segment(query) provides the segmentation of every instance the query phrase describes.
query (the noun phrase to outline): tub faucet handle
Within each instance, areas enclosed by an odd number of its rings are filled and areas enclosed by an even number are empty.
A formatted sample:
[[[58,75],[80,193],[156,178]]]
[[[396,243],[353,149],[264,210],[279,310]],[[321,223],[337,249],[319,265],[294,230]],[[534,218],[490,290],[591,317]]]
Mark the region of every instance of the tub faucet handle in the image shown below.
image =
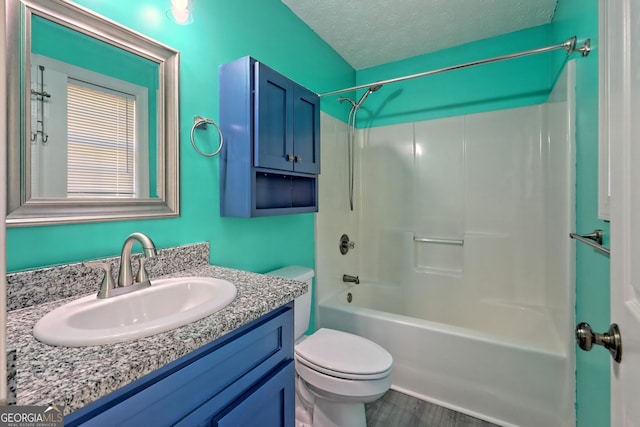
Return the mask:
[[[343,255],[347,254],[350,249],[354,249],[355,247],[355,242],[354,242],[350,240],[348,235],[347,234],[343,234],[340,239],[339,247],[340,251]]]

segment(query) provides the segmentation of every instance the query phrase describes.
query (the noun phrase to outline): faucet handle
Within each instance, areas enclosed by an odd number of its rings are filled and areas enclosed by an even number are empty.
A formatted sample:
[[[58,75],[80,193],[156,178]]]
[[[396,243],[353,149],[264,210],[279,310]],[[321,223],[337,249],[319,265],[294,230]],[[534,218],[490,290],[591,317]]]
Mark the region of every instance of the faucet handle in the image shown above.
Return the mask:
[[[147,258],[143,257],[139,258],[139,268],[135,278],[135,282],[138,283],[149,281],[148,273],[146,270],[145,263],[146,265]]]
[[[105,272],[100,285],[100,289],[97,295],[97,297],[101,299],[110,297],[111,291],[115,287],[111,273],[111,264],[106,262],[84,262],[83,265],[90,268],[101,268]]]

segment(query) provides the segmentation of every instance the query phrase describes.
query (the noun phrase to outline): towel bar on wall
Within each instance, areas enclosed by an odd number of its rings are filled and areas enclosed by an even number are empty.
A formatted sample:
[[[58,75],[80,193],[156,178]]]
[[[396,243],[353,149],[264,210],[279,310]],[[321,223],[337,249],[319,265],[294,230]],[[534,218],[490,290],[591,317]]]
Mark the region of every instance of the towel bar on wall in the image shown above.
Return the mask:
[[[602,246],[603,238],[603,231],[599,229],[595,229],[592,233],[581,235],[574,233],[570,233],[569,237],[585,244],[606,255],[610,256],[610,249]]]

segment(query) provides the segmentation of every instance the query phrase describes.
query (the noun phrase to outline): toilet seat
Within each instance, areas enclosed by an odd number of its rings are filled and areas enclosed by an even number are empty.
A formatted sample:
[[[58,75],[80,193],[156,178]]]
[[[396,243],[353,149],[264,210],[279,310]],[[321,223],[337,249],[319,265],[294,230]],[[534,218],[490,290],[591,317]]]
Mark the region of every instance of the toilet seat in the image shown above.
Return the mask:
[[[380,379],[384,378],[390,375],[392,369],[390,368],[386,371],[379,373],[366,375],[360,374],[352,374],[343,372],[335,371],[316,365],[309,361],[295,354],[295,361],[314,371],[337,378],[341,379],[356,380],[361,380],[363,381]]]
[[[365,338],[349,333],[330,329],[322,328],[295,346],[295,357],[296,361],[316,371],[338,378],[358,380],[372,380],[384,378],[390,375],[393,363],[393,358],[385,349]]]

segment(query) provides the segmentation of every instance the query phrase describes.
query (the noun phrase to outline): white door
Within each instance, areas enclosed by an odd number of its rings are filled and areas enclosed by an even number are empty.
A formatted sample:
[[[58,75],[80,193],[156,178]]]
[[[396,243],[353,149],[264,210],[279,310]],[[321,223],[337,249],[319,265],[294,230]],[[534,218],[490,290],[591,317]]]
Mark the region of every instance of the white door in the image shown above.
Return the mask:
[[[608,118],[608,139],[610,151],[611,207],[611,322],[619,324],[622,340],[622,359],[620,364],[611,362],[611,427],[640,426],[640,24],[640,2],[633,0],[601,0],[600,18],[601,22],[601,39],[600,60],[607,64],[608,82],[608,105],[603,105]]]

